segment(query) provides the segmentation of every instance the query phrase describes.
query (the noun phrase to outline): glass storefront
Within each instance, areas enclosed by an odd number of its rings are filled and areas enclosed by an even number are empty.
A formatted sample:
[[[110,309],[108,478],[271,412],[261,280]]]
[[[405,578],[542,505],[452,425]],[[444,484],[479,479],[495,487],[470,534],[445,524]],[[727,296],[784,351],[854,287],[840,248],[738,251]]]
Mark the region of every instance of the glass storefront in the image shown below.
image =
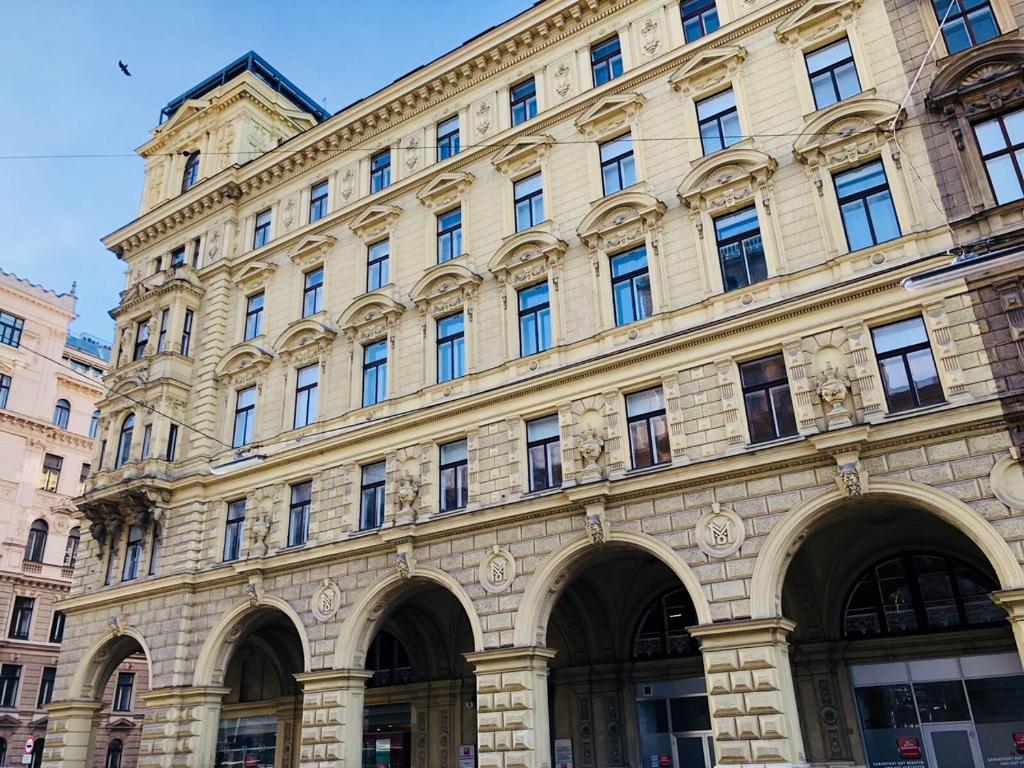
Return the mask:
[[[215,768],[275,768],[275,760],[277,729],[277,718],[273,715],[221,719],[218,731]]]
[[[641,683],[636,686],[637,711],[642,763],[640,768],[712,768],[716,763],[705,683],[703,677],[666,682]]]
[[[412,708],[410,703],[369,706],[364,707],[363,747],[362,752],[362,768],[410,768],[410,759]]]
[[[858,665],[850,668],[868,764],[872,768],[1006,768],[1024,765],[1024,672],[1017,654],[1007,653],[914,661]]]

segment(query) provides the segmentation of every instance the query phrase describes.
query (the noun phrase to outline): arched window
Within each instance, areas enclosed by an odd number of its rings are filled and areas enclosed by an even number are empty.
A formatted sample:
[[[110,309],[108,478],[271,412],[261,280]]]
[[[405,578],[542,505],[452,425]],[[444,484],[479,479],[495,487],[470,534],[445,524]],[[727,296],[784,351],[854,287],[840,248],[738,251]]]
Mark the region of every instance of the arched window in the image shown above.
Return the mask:
[[[80,541],[80,526],[75,526],[69,531],[67,539],[63,565],[66,567],[75,567]]]
[[[634,637],[633,648],[633,659],[643,659],[693,655],[699,652],[698,646],[685,628],[697,623],[696,613],[691,600],[684,589],[676,589],[664,594],[652,602],[641,619]]]
[[[0,738],[0,765],[6,765],[7,761],[7,744],[6,739]]]
[[[31,764],[32,768],[41,768],[43,756],[45,739],[40,737],[34,738],[32,753],[32,760]]]
[[[89,438],[95,438],[98,436],[100,420],[100,410],[94,410],[91,417],[89,428]]]
[[[929,553],[904,553],[876,562],[858,577],[844,604],[843,621],[843,635],[849,639],[971,628],[1000,622],[1005,615],[986,595],[996,587],[990,578],[958,559],[945,555]]]
[[[186,192],[199,181],[200,159],[200,151],[195,151],[188,156],[183,173],[182,180],[181,191]]]
[[[143,531],[141,526],[137,525],[130,526],[128,534],[124,566],[122,576],[122,581],[129,581],[138,577],[139,573],[139,566],[141,561],[143,538]]]
[[[44,519],[36,519],[31,526],[26,545],[24,557],[24,561],[41,563],[43,560],[48,532],[48,525]]]
[[[131,446],[134,428],[134,414],[129,414],[125,419],[121,428],[115,460],[115,467],[121,466],[129,461],[131,452]]]
[[[122,764],[123,742],[119,739],[113,739],[108,745],[105,764],[106,768],[121,768]]]
[[[383,630],[377,633],[368,650],[366,658],[366,668],[374,673],[373,677],[368,681],[368,687],[377,687],[401,684],[412,682],[413,678],[413,672],[408,653],[402,644],[394,635],[389,632]]]
[[[70,404],[68,400],[62,398],[56,402],[52,422],[53,424],[62,429],[67,429],[71,410]]]

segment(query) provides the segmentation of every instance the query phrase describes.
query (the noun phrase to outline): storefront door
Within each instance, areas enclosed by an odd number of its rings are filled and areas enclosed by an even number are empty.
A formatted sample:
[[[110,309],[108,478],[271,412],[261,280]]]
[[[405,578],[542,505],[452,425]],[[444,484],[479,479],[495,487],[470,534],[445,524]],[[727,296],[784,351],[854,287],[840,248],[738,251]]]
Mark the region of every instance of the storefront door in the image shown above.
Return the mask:
[[[712,768],[715,764],[715,758],[711,734],[675,734],[675,768]]]
[[[921,728],[928,764],[933,768],[984,768],[975,730],[971,723],[942,723],[940,724],[922,724]]]

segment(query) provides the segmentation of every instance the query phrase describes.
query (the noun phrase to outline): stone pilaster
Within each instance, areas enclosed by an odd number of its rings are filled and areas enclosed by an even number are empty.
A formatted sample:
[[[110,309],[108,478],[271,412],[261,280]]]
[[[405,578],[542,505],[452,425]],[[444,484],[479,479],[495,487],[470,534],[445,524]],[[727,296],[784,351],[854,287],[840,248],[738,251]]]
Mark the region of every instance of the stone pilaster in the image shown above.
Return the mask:
[[[296,678],[303,688],[303,705],[299,765],[303,768],[359,768],[362,759],[363,711],[366,682],[373,673],[364,669],[339,669],[297,674]]]
[[[93,733],[96,716],[102,707],[102,703],[89,700],[80,701],[60,701],[51,703],[48,707],[48,722],[43,761],[48,768],[86,768],[91,765],[91,754]]]
[[[701,642],[714,735],[719,764],[750,767],[771,764],[783,766],[806,766],[789,658],[787,636],[796,624],[788,620],[777,618],[762,620],[746,620],[691,627],[689,632]]]
[[[477,720],[479,768],[551,768],[548,702],[548,663],[556,652],[546,648],[529,647],[501,649],[466,654],[466,659],[475,666],[477,682]]]
[[[144,706],[143,728],[140,746],[139,768],[202,768],[215,764],[216,742],[222,702],[231,689],[219,687],[187,687],[183,688],[157,688],[138,695]]]
[[[989,597],[1006,612],[1010,623],[1019,656],[1024,663],[1024,589],[1015,589],[993,592]]]

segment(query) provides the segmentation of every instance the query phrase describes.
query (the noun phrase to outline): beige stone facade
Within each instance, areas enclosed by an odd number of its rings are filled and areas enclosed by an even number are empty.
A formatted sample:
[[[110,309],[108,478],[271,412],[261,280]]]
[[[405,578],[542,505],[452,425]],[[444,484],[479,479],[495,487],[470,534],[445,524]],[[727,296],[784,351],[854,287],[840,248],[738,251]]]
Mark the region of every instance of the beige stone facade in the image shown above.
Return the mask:
[[[330,118],[254,54],[169,105],[141,153],[148,166],[142,216],[104,240],[126,265],[108,394],[101,403],[101,456],[78,506],[90,531],[66,611],[78,630],[63,646],[45,764],[81,768],[95,758],[97,703],[119,661],[141,652],[151,673],[138,766],[441,767],[872,765],[902,758],[937,768],[942,753],[967,748],[966,766],[1016,755],[1024,679],[1024,481],[1018,451],[1020,259],[963,274],[944,272],[954,243],[934,168],[942,166],[919,86],[901,111],[918,59],[892,19],[934,13],[927,3],[891,9],[881,1],[676,3],[548,0]],[[1004,41],[1015,37],[1013,18],[998,16]]]

